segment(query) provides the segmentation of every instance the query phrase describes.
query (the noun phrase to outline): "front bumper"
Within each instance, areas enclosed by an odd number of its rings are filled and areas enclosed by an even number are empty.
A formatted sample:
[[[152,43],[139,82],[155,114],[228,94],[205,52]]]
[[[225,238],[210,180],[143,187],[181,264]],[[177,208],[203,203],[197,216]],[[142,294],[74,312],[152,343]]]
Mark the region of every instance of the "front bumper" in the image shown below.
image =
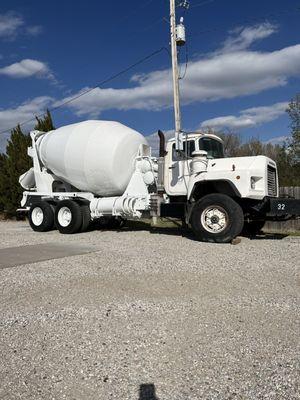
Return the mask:
[[[300,199],[282,198],[270,198],[269,201],[269,210],[267,214],[267,215],[272,216],[277,216],[282,217],[286,215],[293,216],[291,217],[300,216]]]
[[[244,211],[249,212],[250,216],[250,219],[259,220],[278,220],[278,221],[300,218],[300,199],[288,198],[269,197],[265,197],[262,201],[253,201],[244,204]]]

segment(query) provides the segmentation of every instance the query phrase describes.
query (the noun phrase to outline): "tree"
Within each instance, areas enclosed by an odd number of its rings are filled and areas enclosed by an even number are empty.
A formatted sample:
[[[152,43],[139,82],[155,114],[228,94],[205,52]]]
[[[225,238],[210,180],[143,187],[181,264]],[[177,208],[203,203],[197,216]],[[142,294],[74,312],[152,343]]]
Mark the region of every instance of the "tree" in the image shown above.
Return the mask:
[[[47,110],[45,116],[41,119],[37,117],[36,118],[37,122],[34,128],[36,130],[43,132],[47,132],[55,129],[55,128],[53,124],[52,117],[49,110]]]
[[[32,167],[32,160],[27,153],[27,149],[31,144],[31,139],[29,135],[22,132],[20,125],[11,131],[11,136],[7,144],[5,155],[0,155],[0,211],[4,212],[6,216],[11,217],[16,214],[16,210],[20,205],[20,201],[22,197],[23,189],[19,183],[19,177],[29,169]],[[37,118],[37,123],[33,129],[38,130],[45,132],[55,129],[53,125],[52,118],[50,113],[48,110],[44,118]]]
[[[223,141],[224,151],[224,155],[227,157],[235,157],[239,156],[239,152],[241,145],[241,137],[235,133],[229,131],[225,133],[215,133],[216,135],[221,137]]]
[[[260,140],[255,138],[251,138],[247,143],[242,144],[242,145],[240,148],[240,156],[254,156],[263,155],[264,153],[264,146]]]
[[[281,145],[274,145],[270,143],[265,144],[256,138],[251,138],[247,143],[242,143],[241,137],[237,134],[233,132],[217,132],[210,129],[207,133],[215,134],[223,139],[225,156],[228,157],[238,157],[264,155],[274,160],[277,164],[280,186],[300,186],[300,164],[299,162],[300,158],[295,156],[298,142],[299,147],[299,134],[297,122],[293,123],[295,133],[292,142]],[[293,121],[298,121],[299,111],[295,105],[295,100],[291,108],[293,116]]]
[[[300,93],[299,93],[291,100],[287,109],[287,112],[291,120],[291,125],[290,123],[292,139],[290,143],[290,149],[292,157],[294,162],[300,162]]]
[[[6,155],[0,153],[0,212],[3,212],[4,210],[4,199],[3,199],[5,191],[5,181],[4,181],[6,162]]]
[[[29,136],[23,133],[19,125],[11,132],[11,136],[8,142],[6,150],[6,154],[2,159],[2,164],[0,179],[0,194],[1,192],[0,202],[5,213],[8,217],[15,215],[16,210],[19,206],[23,190],[19,184],[19,176],[30,168],[32,164],[31,159],[27,154],[27,149],[31,141]]]
[[[291,121],[290,125],[291,131],[291,139],[286,145],[286,156],[289,160],[290,167],[289,172],[290,173],[289,180],[292,182],[291,185],[300,186],[300,93],[298,93],[290,102],[286,111],[287,111]]]

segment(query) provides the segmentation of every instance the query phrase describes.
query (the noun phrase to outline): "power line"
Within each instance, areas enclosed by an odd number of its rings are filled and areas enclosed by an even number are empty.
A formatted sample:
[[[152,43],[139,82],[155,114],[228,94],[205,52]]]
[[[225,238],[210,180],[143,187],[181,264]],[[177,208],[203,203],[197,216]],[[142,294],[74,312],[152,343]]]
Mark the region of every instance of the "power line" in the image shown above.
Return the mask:
[[[188,8],[190,9],[194,9],[193,8],[199,7],[215,2],[215,0],[206,0],[208,1],[204,1],[200,3],[194,4],[196,5],[192,5]]]
[[[161,48],[153,52],[124,69],[104,80],[95,86],[71,98],[55,107],[49,109],[50,112],[56,111],[58,109],[72,102],[94,90],[108,83],[148,60],[163,51],[166,51],[170,57],[169,49],[165,47],[161,47]],[[253,22],[257,22],[268,18],[277,17],[282,15],[296,12],[300,12],[300,5],[290,10],[284,10],[280,12],[267,14],[261,17],[257,17],[249,18],[235,22],[235,26],[238,24]],[[228,30],[229,28],[224,25],[210,29],[204,30],[192,35],[195,36],[220,31],[225,29]],[[19,124],[21,126],[25,125],[44,115],[44,113],[41,113]],[[216,0],[208,0],[201,3],[191,6],[190,8],[198,7],[206,4],[214,2]],[[15,128],[15,126],[10,128],[0,131],[0,135],[9,132]],[[141,8],[145,7],[153,1],[151,0],[144,4]],[[188,57],[186,53],[186,68],[187,70]],[[163,18],[155,23],[165,20]],[[186,70],[184,74],[185,76]]]
[[[169,22],[166,16],[165,16],[156,20],[151,24],[147,26],[141,31],[146,31],[150,30],[154,25],[155,27],[158,23],[163,22],[167,22],[169,25]],[[215,2],[215,0],[207,0],[200,3],[190,6],[189,5],[189,9],[202,6]],[[184,14],[186,13],[187,9],[184,9]]]
[[[151,53],[134,63],[113,75],[108,78],[103,80],[93,87],[86,90],[75,96],[68,99],[57,106],[49,109],[50,112],[56,111],[58,109],[76,100],[81,97],[106,84],[123,75],[134,68],[152,58],[161,52],[166,51],[170,56],[169,50],[165,47],[161,47],[161,48]],[[34,121],[38,118],[44,116],[44,112],[38,115],[37,115],[32,118],[22,122],[17,125],[21,126],[25,125],[30,122]],[[12,131],[16,126],[10,128],[0,131],[0,135]]]
[[[181,80],[185,79],[188,68],[189,58],[188,50],[188,46],[186,42],[185,47],[185,65],[183,74],[181,74],[181,66],[180,68],[179,79]],[[179,53],[179,58],[180,56],[180,51]]]

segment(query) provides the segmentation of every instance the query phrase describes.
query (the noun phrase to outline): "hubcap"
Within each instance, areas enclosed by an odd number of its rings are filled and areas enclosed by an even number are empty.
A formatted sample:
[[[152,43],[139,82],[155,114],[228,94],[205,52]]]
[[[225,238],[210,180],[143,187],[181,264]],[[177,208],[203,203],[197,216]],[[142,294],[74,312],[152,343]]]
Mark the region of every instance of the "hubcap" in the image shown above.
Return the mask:
[[[227,226],[228,222],[228,217],[227,213],[222,207],[218,206],[209,206],[202,212],[201,219],[202,226],[209,232],[214,234],[222,232]]]
[[[60,226],[65,227],[66,227],[70,224],[72,219],[72,215],[71,210],[67,207],[61,207],[59,210],[57,218]]]
[[[35,226],[40,226],[42,223],[44,218],[44,214],[42,209],[39,207],[35,207],[32,211],[31,217],[32,221]]]

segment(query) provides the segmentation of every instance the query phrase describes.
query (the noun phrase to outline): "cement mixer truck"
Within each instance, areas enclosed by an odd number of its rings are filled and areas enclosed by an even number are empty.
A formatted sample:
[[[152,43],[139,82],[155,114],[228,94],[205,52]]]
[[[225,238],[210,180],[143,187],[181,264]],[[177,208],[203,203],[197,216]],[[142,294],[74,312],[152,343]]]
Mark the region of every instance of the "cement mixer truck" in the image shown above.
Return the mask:
[[[21,202],[22,210],[27,213],[31,228],[38,232],[45,232],[57,228],[61,234],[73,234],[87,230],[92,221],[100,221],[104,227],[117,227],[122,225],[126,219],[166,217],[181,219],[191,227],[197,239],[208,242],[225,243],[230,242],[244,230],[251,234],[259,233],[266,220],[288,219],[300,214],[300,204],[298,200],[278,197],[278,175],[275,161],[263,156],[232,158],[224,158],[223,141],[216,135],[196,132],[188,134],[185,138],[182,151],[176,151],[175,138],[165,143],[164,133],[158,130],[159,142],[159,156],[154,156],[144,136],[136,131],[117,122],[92,120],[62,127],[47,133],[36,131],[31,132],[32,146],[28,148],[28,154],[33,158],[33,167],[19,178],[20,183],[25,190]]]
[[[179,218],[191,227],[197,238],[203,241],[225,243],[231,241],[244,230],[251,234],[259,232],[267,219],[288,219],[300,214],[300,200],[278,198],[278,177],[276,163],[265,156],[234,158],[224,158],[223,143],[219,137],[211,134],[195,133],[184,135],[181,125],[178,56],[178,46],[184,46],[186,40],[183,16],[176,26],[176,8],[181,7],[188,9],[189,1],[177,2],[170,0],[170,23],[175,127],[174,138],[165,143],[164,134],[159,130],[160,146],[159,156],[155,158],[144,136],[130,128],[114,121],[87,121],[63,127],[48,133],[35,131],[31,132],[32,146],[27,150],[33,161],[33,167],[20,177],[20,183],[25,190],[21,204],[22,210],[28,213],[29,223],[34,231],[43,232],[56,228],[63,234],[71,234],[85,231],[92,221],[101,221],[102,225],[119,227],[126,219],[168,217]]]

